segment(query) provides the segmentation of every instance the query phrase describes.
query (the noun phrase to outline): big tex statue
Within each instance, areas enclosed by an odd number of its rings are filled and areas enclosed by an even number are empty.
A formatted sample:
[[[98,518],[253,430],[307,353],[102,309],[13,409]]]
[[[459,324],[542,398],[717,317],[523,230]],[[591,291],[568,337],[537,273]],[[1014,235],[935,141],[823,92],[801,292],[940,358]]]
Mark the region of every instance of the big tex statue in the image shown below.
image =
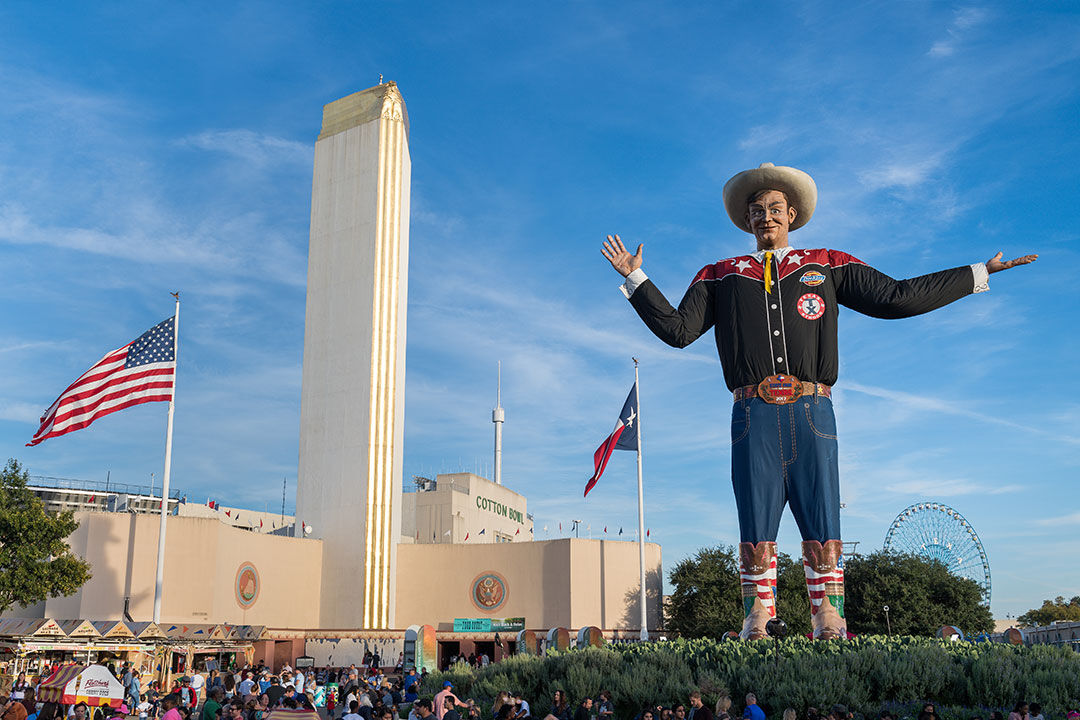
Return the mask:
[[[837,321],[839,305],[878,318],[901,318],[926,313],[970,294],[988,290],[988,274],[1035,261],[1035,254],[1002,263],[1002,252],[988,261],[896,281],[843,251],[790,248],[788,233],[806,224],[814,213],[818,192],[811,177],[798,169],[767,164],[735,175],[724,187],[723,201],[733,224],[756,237],[757,251],[710,264],[697,273],[676,310],[642,271],[642,245],[631,255],[618,235],[608,236],[601,252],[626,279],[621,289],[649,329],[668,345],[684,348],[712,327],[726,382],[734,397],[731,425],[732,477],[740,527],[740,573],[745,617],[741,638],[765,638],[765,624],[775,613],[777,532],[785,503],[790,506],[802,536],[802,557],[812,613],[813,637],[825,639],[846,637],[836,429],[830,391],[838,376]]]

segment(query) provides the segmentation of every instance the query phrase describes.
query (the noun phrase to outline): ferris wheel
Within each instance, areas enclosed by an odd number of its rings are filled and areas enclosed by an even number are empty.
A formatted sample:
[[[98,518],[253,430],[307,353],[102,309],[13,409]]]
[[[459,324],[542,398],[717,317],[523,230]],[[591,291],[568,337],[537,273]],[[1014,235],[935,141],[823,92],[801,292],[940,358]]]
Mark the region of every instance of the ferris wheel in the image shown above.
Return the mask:
[[[991,574],[987,555],[973,526],[956,510],[944,504],[935,502],[921,502],[909,506],[894,519],[885,538],[884,548],[885,552],[905,552],[941,561],[956,575],[974,580],[982,590],[984,604],[989,604],[991,595]]]

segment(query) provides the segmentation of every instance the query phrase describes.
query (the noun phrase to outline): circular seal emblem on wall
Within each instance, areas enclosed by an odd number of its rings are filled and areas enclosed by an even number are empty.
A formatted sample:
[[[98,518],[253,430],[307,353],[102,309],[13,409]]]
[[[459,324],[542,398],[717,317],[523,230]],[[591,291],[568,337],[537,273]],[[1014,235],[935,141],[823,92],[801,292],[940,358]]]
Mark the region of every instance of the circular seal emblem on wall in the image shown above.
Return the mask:
[[[244,609],[250,608],[258,598],[261,588],[258,571],[251,562],[243,562],[237,572],[234,585],[235,597],[239,605]]]
[[[799,314],[806,320],[815,320],[820,318],[825,312],[825,302],[821,296],[815,293],[807,293],[800,297],[797,303],[797,309]]]
[[[492,572],[485,572],[478,576],[472,583],[471,598],[475,606],[484,611],[494,611],[503,605],[508,595],[507,583],[499,574]]]

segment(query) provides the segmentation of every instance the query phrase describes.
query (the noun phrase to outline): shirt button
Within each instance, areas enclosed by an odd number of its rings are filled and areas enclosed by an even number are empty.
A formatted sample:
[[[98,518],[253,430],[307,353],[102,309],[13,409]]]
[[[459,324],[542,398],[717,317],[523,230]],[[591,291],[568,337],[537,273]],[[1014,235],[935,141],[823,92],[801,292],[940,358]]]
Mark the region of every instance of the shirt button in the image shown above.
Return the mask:
[[[780,335],[780,331],[778,330],[774,330],[773,334],[775,335],[773,336],[778,336]]]
[[[773,310],[777,309],[777,304],[772,304],[771,307]]]
[[[777,362],[783,362],[783,358],[781,357],[777,357]]]

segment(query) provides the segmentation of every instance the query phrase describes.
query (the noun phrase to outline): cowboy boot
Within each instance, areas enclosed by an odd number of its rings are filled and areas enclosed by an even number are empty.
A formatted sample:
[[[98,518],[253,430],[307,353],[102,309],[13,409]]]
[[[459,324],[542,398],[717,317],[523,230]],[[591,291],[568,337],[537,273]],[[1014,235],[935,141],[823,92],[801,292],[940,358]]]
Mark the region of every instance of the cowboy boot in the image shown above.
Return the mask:
[[[766,623],[776,615],[775,604],[777,579],[776,542],[760,542],[756,543],[740,543],[740,576],[744,614],[744,624],[740,635],[742,639],[754,640],[767,637]]]
[[[802,548],[804,569],[811,606],[813,639],[847,639],[846,622],[844,618],[844,583],[842,549],[842,542],[838,540],[828,540],[823,544],[817,541],[803,541]]]

